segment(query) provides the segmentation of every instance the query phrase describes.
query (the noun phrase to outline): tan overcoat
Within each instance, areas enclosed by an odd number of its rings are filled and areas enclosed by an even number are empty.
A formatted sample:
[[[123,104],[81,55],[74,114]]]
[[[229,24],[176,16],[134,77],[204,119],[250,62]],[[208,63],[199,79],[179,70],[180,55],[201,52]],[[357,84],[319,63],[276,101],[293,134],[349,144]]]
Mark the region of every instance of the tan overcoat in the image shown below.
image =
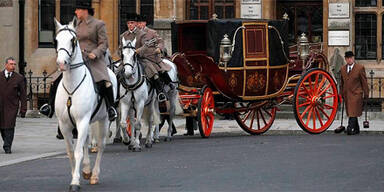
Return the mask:
[[[363,102],[364,98],[368,98],[369,94],[369,90],[367,82],[366,74],[364,66],[360,64],[355,63],[351,71],[352,72],[347,73],[347,65],[343,65],[341,68],[341,80],[340,85],[341,94],[345,103],[346,111],[348,117],[358,117],[362,115],[363,107]]]
[[[87,64],[90,69],[96,83],[97,82],[104,80],[111,82],[107,70],[107,65],[104,58],[106,51],[108,47],[108,41],[105,24],[103,21],[96,19],[92,16],[88,16],[88,19],[85,21],[78,20],[76,29],[77,33],[77,37],[79,41],[81,50],[82,50],[83,58],[88,61]],[[89,59],[87,55],[90,53],[94,53],[97,57],[93,60]]]
[[[155,30],[146,27],[141,31],[145,32],[142,40],[143,44],[137,51],[137,52],[141,59],[142,57],[141,61],[145,69],[146,73],[149,78],[152,78],[154,74],[158,73],[159,72],[169,71],[171,69],[170,66],[162,62],[162,58],[160,53],[156,53],[155,50],[160,47],[160,51],[164,49],[164,42]]]
[[[26,87],[24,77],[17,73],[13,72],[9,80],[7,82],[5,76],[4,69],[0,75],[0,129],[9,129],[15,127],[16,117],[20,107],[20,113],[26,113],[27,109],[27,104]]]

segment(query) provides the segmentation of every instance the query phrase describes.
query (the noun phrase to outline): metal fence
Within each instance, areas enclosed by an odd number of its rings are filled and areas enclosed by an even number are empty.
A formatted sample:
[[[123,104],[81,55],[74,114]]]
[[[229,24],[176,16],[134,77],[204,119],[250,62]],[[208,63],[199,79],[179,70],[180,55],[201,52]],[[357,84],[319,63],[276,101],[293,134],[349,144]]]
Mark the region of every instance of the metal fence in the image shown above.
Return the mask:
[[[31,70],[26,74],[27,84],[27,96],[29,103],[28,109],[32,110],[39,109],[42,105],[48,101],[49,90],[51,85],[52,77],[48,76],[46,71],[44,70],[41,74],[44,76],[33,76],[33,72]]]

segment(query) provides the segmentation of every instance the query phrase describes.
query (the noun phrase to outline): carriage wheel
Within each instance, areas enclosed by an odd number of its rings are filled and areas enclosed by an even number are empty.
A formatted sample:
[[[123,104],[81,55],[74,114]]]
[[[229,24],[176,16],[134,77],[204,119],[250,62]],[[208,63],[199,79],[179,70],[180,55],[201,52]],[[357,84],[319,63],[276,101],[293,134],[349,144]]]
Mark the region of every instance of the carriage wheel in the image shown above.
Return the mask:
[[[126,131],[129,136],[130,138],[131,136],[132,131],[131,127],[130,120],[128,119],[126,120],[127,124]]]
[[[312,69],[305,73],[301,78],[295,88],[293,106],[294,114],[297,122],[303,130],[309,133],[314,134],[318,134],[324,132],[332,123],[336,115],[338,107],[338,96],[336,84],[334,80],[329,73],[322,69]]]
[[[206,138],[210,136],[212,129],[214,121],[214,99],[211,88],[205,87],[202,90],[202,95],[198,103],[198,112],[197,116],[199,128],[200,133],[201,137]]]
[[[235,114],[235,118],[237,122],[242,129],[248,133],[252,135],[259,135],[266,132],[272,125],[276,116],[276,112],[277,108],[276,107],[268,108],[264,105],[262,106],[248,110],[244,112],[236,112]]]

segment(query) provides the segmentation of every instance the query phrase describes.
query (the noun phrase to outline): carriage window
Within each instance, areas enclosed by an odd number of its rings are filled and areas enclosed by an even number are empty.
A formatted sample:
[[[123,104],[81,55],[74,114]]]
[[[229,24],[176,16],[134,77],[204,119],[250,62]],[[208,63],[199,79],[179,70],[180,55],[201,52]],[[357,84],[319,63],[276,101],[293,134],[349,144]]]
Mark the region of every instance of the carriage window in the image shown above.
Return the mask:
[[[39,0],[39,41],[39,47],[53,47],[53,40],[55,27],[54,24],[53,19],[55,16],[55,1],[47,0]]]
[[[376,45],[377,33],[377,26],[376,21],[377,19],[375,14],[356,14],[355,19],[355,47],[356,59],[372,59],[370,60],[376,59],[377,51]]]
[[[190,20],[209,20],[215,12],[218,16],[218,18],[234,18],[235,16],[235,0],[187,0],[186,2],[187,14],[187,19]]]
[[[154,17],[153,19],[154,13],[154,0],[141,0],[140,3],[140,14],[142,15],[146,15],[147,17],[147,25],[153,25]]]
[[[376,7],[377,5],[377,0],[356,0],[355,6],[358,7]]]

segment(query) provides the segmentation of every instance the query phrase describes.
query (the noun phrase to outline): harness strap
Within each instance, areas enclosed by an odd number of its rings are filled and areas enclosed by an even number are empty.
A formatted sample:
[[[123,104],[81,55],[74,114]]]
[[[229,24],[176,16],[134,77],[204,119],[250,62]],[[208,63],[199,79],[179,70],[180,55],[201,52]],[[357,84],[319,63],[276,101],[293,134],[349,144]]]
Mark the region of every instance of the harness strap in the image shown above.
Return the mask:
[[[77,90],[84,81],[86,76],[86,70],[85,68],[85,73],[82,80],[81,81],[74,90],[70,93],[65,86],[63,82],[62,84],[64,89],[70,97],[71,96],[77,91]]]

